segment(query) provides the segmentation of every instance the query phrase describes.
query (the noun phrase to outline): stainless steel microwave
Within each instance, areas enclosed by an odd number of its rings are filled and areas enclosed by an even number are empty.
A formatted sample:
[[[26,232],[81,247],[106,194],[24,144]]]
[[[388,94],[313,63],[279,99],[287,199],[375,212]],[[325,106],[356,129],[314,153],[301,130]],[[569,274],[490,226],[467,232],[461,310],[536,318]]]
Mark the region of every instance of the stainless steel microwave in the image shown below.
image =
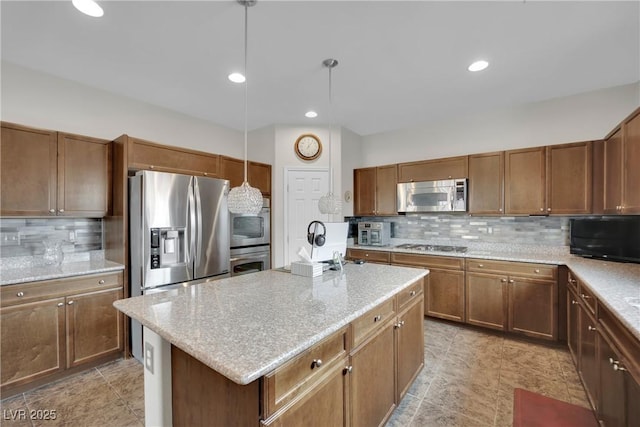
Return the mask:
[[[468,208],[467,197],[467,178],[446,180],[402,183],[397,184],[397,211],[400,213],[413,212],[466,212]]]

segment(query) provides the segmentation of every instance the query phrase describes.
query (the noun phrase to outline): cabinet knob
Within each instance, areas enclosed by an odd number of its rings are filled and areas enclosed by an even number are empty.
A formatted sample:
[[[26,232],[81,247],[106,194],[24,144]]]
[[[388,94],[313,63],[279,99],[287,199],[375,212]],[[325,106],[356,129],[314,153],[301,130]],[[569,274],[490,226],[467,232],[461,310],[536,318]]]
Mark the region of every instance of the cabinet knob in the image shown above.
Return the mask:
[[[206,172],[203,173],[204,176],[208,176],[208,173]]]
[[[416,295],[416,291],[414,290],[410,292],[410,296],[412,297]]]
[[[482,264],[478,264],[478,268],[482,268],[485,266]]]
[[[571,300],[571,304],[574,305],[579,304],[579,302],[574,300]]]
[[[365,257],[368,257],[370,255],[367,253],[366,252]]]
[[[154,165],[150,165],[149,167],[150,169],[154,169]]]
[[[316,367],[320,368],[323,364],[322,360],[320,359],[314,359],[312,363],[311,368],[312,369]]]
[[[581,294],[581,297],[586,300],[591,298],[590,296],[585,294]]]
[[[535,269],[534,272],[536,273],[540,273],[540,270],[539,269]]]
[[[18,292],[17,292],[16,296],[18,297],[22,297],[24,296],[24,292],[20,291]]]
[[[575,284],[577,281],[574,279],[570,278],[568,279],[569,283]]]
[[[609,358],[609,362],[612,366],[613,364],[617,364],[620,362],[616,360],[615,360],[611,357]]]
[[[501,212],[504,210],[501,208],[499,208],[498,211]]]
[[[373,320],[375,322],[377,322],[381,320],[381,315],[376,315]]]
[[[543,210],[544,212],[544,208],[540,208],[541,213]]]
[[[503,283],[506,283],[508,281],[506,280],[508,279],[505,278],[501,279],[502,284]]]
[[[49,213],[54,214],[55,214],[55,209],[51,209],[50,208]]]
[[[596,328],[589,325],[588,328],[588,330],[594,332],[592,331],[597,331],[597,330]]]
[[[626,371],[627,369],[617,363],[616,362],[613,366],[614,371]]]
[[[105,283],[104,279],[100,279],[98,283],[101,285]]]
[[[64,209],[59,209],[58,212],[60,213],[64,213]]]
[[[509,281],[508,282],[512,284],[515,282],[513,279],[509,279]]]
[[[547,208],[547,211],[550,212],[551,212],[551,208]]]
[[[74,303],[74,301],[72,300],[70,301],[68,301],[67,304],[69,305],[73,305]]]
[[[352,372],[353,368],[350,364],[349,366],[346,366],[343,370],[343,374],[345,374],[345,375]]]
[[[65,306],[64,305],[64,303],[61,302],[56,305],[59,307]]]

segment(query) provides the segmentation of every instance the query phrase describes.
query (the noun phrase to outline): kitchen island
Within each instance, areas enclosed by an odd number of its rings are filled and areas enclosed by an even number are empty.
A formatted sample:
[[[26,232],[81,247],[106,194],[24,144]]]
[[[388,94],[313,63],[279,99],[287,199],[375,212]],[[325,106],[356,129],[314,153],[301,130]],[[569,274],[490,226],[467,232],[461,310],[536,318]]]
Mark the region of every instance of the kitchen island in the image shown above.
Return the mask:
[[[376,418],[376,424],[387,419],[423,365],[423,309],[422,280],[428,270],[366,263],[362,265],[346,264],[343,272],[329,271],[316,278],[296,276],[284,271],[270,270],[167,292],[117,301],[114,307],[145,325],[145,342],[154,347],[145,346],[145,415],[147,424],[178,425],[190,424],[251,425],[289,423],[296,419],[327,426],[328,419],[314,417],[315,413],[335,416],[340,424],[364,425]],[[159,411],[154,410],[150,392],[147,396],[147,380],[151,381],[155,373],[165,375],[155,392],[155,407],[163,400]]]

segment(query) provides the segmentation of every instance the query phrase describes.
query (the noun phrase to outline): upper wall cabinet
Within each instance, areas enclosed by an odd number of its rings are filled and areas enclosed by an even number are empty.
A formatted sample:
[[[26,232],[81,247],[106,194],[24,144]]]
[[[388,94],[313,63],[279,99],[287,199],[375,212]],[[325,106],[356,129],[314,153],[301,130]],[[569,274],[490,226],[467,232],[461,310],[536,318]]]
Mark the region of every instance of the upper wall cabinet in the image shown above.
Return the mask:
[[[502,214],[504,211],[504,152],[496,152],[471,155],[469,157],[468,169],[469,175],[469,213],[474,214]]]
[[[448,158],[404,163],[398,164],[398,182],[413,182],[464,178],[468,178],[468,157],[466,156]]]
[[[247,174],[248,181],[251,186],[260,190],[264,196],[269,197],[271,194],[271,165],[257,162],[248,161]],[[233,158],[221,155],[220,162],[221,171],[219,176],[230,181],[230,189],[239,186],[244,182],[244,160]]]
[[[214,177],[218,177],[220,172],[220,156],[218,155],[177,147],[163,145],[135,138],[128,137],[128,168],[136,170],[151,170],[192,175],[198,175]]]
[[[589,141],[577,143],[547,146],[547,158],[546,175],[547,193],[546,197],[547,207],[547,212],[551,214],[560,214],[567,215],[592,213],[592,157],[593,143]]]
[[[109,213],[111,206],[111,145],[109,141],[82,136],[30,128],[8,123],[2,123],[2,136],[0,143],[1,189],[1,216],[50,216],[54,215],[94,217],[103,217]]]
[[[396,165],[389,165],[385,166],[357,169],[354,170],[354,215],[358,216],[373,215],[397,215],[397,209],[396,201],[397,191],[397,170]]]
[[[604,213],[615,214],[615,213],[632,214],[640,213],[640,171],[640,121],[640,109],[638,109],[613,132],[604,142]]]
[[[510,214],[546,214],[545,190],[545,182],[546,154],[545,147],[534,147],[525,149],[505,151],[505,213]]]

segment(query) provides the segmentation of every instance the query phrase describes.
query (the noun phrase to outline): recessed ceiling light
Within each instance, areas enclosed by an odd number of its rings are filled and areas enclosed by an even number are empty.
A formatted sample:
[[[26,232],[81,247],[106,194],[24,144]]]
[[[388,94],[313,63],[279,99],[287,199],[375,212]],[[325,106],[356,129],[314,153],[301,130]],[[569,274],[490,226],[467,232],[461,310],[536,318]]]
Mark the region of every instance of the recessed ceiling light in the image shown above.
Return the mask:
[[[245,82],[245,77],[244,75],[240,73],[235,72],[231,74],[228,77],[229,80],[235,83],[241,83]]]
[[[305,117],[310,118],[315,118],[319,115],[314,111],[309,111],[305,113]]]
[[[72,0],[72,3],[76,9],[85,14],[92,17],[102,17],[104,14],[103,9],[93,0]]]
[[[469,71],[474,72],[481,71],[487,68],[489,64],[487,61],[483,60],[480,60],[473,62],[468,68]]]

